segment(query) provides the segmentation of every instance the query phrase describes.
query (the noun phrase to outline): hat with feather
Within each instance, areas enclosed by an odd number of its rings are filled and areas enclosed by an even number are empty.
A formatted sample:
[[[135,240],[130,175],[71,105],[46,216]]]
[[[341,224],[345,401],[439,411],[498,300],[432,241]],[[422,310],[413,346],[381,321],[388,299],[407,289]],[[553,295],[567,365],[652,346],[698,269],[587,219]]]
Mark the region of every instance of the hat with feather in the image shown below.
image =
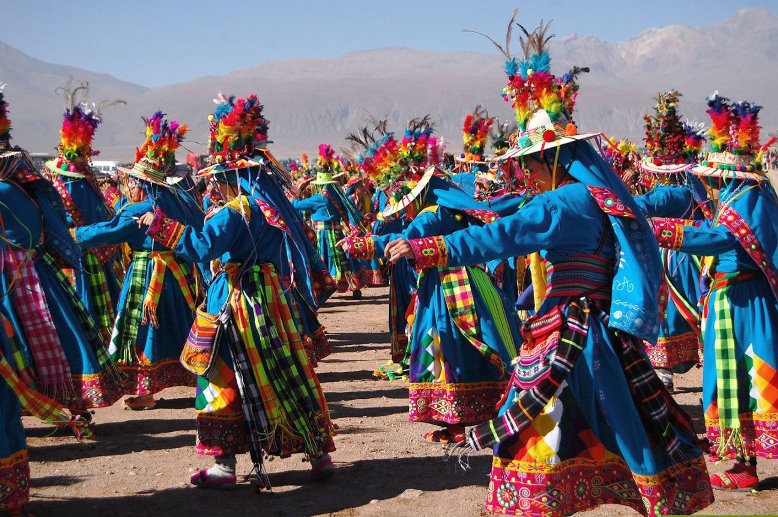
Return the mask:
[[[56,88],[56,92],[62,94],[65,99],[65,109],[57,147],[58,157],[45,163],[46,168],[50,174],[78,178],[83,178],[94,174],[91,167],[91,157],[98,155],[99,151],[93,149],[92,144],[95,132],[102,120],[101,116],[104,109],[117,104],[127,104],[119,99],[102,101],[98,104],[90,103],[86,101],[89,89],[88,81],[80,81],[74,86],[71,80],[63,87]]]
[[[268,139],[269,123],[263,113],[264,107],[254,92],[245,97],[226,96],[219,92],[214,100],[216,108],[213,114],[209,115],[209,133],[208,152],[215,163],[199,172],[198,176],[221,174],[231,171],[237,172],[262,166],[276,175],[285,188],[294,188],[291,172],[276,159],[266,147],[272,141]]]
[[[589,68],[574,67],[560,78],[551,74],[551,61],[547,46],[554,35],[548,33],[550,23],[542,22],[531,32],[515,21],[518,10],[514,10],[506,32],[505,45],[500,44],[490,37],[477,31],[469,31],[483,36],[490,40],[506,58],[504,70],[509,80],[502,93],[503,99],[513,107],[518,128],[518,134],[514,146],[500,157],[504,159],[524,156],[577,141],[596,137],[600,133],[579,134],[572,117],[579,87],[576,79],[580,73],[589,72]],[[510,45],[514,25],[519,27],[523,34],[518,37],[523,53],[521,62],[510,54]]]
[[[143,118],[145,125],[145,139],[140,148],[136,148],[135,162],[131,168],[118,167],[120,171],[142,180],[164,186],[173,185],[183,178],[171,175],[175,169],[175,153],[189,128],[175,120],[169,122],[161,111],[157,111],[150,118]]]
[[[489,116],[488,112],[483,106],[477,105],[473,112],[466,115],[463,124],[462,132],[463,136],[463,152],[459,155],[453,157],[456,161],[475,164],[481,164],[485,163],[485,151],[491,128],[494,123],[494,118]]]
[[[759,114],[762,107],[748,101],[734,102],[715,93],[707,99],[707,112],[711,119],[711,126],[708,131],[709,143],[709,151],[705,159],[691,170],[698,175],[733,179],[737,178],[763,181],[768,178],[762,168],[761,160],[764,152],[777,138],[771,138],[765,145],[760,145],[760,133]]]
[[[416,205],[416,201],[421,199],[433,175],[441,173],[438,167],[442,160],[444,148],[443,142],[433,135],[434,125],[428,115],[410,121],[400,142],[393,141],[393,147],[387,147],[382,155],[383,162],[374,181],[379,184],[387,195],[388,203],[381,215],[386,219],[395,217]]]
[[[673,174],[685,171],[696,162],[703,137],[698,128],[689,123],[682,122],[677,109],[681,94],[675,90],[670,90],[657,95],[653,116],[649,114],[644,115],[646,154],[640,164],[641,170],[648,173],[657,174]]]

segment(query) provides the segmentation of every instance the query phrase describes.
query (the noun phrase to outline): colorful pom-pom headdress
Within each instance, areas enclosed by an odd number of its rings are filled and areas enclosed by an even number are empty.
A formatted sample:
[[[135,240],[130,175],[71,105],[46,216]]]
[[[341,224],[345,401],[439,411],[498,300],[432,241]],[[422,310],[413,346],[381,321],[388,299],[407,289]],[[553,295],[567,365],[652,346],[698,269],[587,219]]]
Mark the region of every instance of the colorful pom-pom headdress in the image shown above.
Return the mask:
[[[377,143],[378,147],[369,162],[363,162],[365,173],[387,194],[388,203],[381,216],[388,219],[397,216],[414,204],[416,200],[421,199],[443,156],[443,142],[433,135],[434,126],[429,116],[410,120],[401,141],[397,142],[390,132]]]
[[[641,170],[648,173],[657,174],[675,174],[687,170],[696,160],[701,141],[697,141],[702,135],[691,124],[682,122],[677,109],[681,95],[677,90],[671,90],[658,94],[653,115],[644,114],[646,154],[640,164]]]
[[[269,123],[263,113],[264,107],[260,102],[256,94],[252,93],[245,97],[225,96],[220,91],[214,101],[217,106],[213,114],[209,115],[209,134],[208,153],[215,164],[200,171],[196,176],[205,176],[261,166],[275,174],[285,188],[294,188],[290,171],[279,162],[266,147],[272,141],[268,139]]]
[[[473,112],[466,115],[463,124],[463,152],[459,155],[454,157],[456,161],[471,163],[485,163],[485,151],[491,128],[494,123],[494,118],[490,117],[486,109],[479,105],[475,108]]]
[[[121,99],[103,101],[98,104],[90,103],[86,101],[90,85],[85,81],[79,81],[74,88],[70,80],[64,87],[57,88],[56,93],[62,93],[66,102],[59,140],[57,147],[58,157],[44,163],[50,174],[77,178],[83,178],[94,174],[91,167],[91,157],[98,155],[99,151],[93,149],[92,144],[95,132],[102,120],[101,114],[105,108],[118,104],[127,104]]]
[[[175,170],[175,153],[188,130],[187,126],[174,121],[168,121],[163,113],[159,111],[148,118],[144,118],[145,126],[145,139],[141,147],[136,149],[135,162],[131,168],[119,168],[120,171],[146,181],[165,186],[175,184],[183,178],[170,175]]]
[[[502,93],[503,99],[513,107],[519,132],[515,146],[502,155],[503,159],[527,155],[577,141],[596,137],[599,133],[579,134],[572,117],[578,90],[577,76],[581,73],[588,72],[588,68],[575,67],[560,78],[551,74],[551,61],[547,47],[553,35],[548,33],[549,24],[542,22],[531,33],[515,21],[517,10],[509,22],[504,45],[479,32],[471,31],[488,38],[506,58],[505,67],[508,83]],[[524,35],[518,38],[523,51],[523,58],[520,62],[510,54],[510,43],[514,26],[518,26]]]
[[[336,155],[334,149],[328,144],[320,144],[318,148],[318,156],[316,164],[316,179],[311,183],[314,185],[324,185],[338,182],[333,177],[342,172],[343,168],[340,159]]]
[[[775,136],[760,147],[760,136],[759,113],[762,107],[750,102],[733,102],[715,92],[707,101],[707,112],[711,119],[711,126],[708,131],[709,143],[709,151],[705,160],[692,169],[693,173],[703,176],[749,179],[763,182],[766,178],[761,163],[763,153],[775,140]]]

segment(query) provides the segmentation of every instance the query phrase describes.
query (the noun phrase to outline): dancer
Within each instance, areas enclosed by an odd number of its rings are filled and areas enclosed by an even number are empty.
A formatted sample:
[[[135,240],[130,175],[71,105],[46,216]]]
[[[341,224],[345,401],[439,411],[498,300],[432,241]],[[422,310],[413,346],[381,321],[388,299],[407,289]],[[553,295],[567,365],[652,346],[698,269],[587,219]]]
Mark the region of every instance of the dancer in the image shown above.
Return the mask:
[[[0,222],[4,234],[5,248],[0,286],[6,295],[0,300],[20,342],[23,359],[32,373],[24,378],[40,392],[88,418],[88,409],[109,406],[121,397],[122,376],[110,357],[93,320],[81,302],[61,266],[77,269],[81,251],[75,244],[67,228],[65,210],[55,188],[34,169],[27,151],[10,146],[10,123],[3,94],[0,90],[0,130],[7,127],[0,141]]]
[[[186,192],[177,188],[168,175],[175,165],[175,152],[188,129],[176,121],[168,122],[160,111],[145,120],[145,140],[136,153],[136,161],[131,169],[120,168],[130,200],[110,221],[77,228],[75,233],[77,242],[86,248],[127,243],[132,251],[132,258],[122,287],[112,334],[109,351],[129,378],[125,391],[130,397],[125,400],[125,407],[136,410],[153,409],[156,405],[154,394],[168,387],[194,385],[194,377],[181,366],[179,358],[192,323],[202,281],[201,272],[196,265],[179,257],[149,237],[138,227],[137,218],[155,207],[160,207],[172,216],[197,228],[202,228],[203,216],[199,203]]]
[[[507,382],[506,366],[516,354],[513,336],[518,334],[518,320],[512,312],[512,303],[502,298],[486,273],[479,268],[443,268],[420,274],[418,282],[408,349],[410,421],[442,425],[443,429],[428,432],[423,436],[427,441],[447,443],[464,441],[464,427],[490,418]],[[398,161],[379,175],[388,185],[391,203],[382,213],[384,220],[403,213],[412,221],[401,234],[348,238],[342,243],[350,256],[369,259],[382,256],[384,245],[400,236],[411,238],[452,232],[472,224],[481,224],[498,216],[479,207],[472,197],[458,188],[436,165],[441,154],[431,128],[425,121],[411,121],[398,150]],[[422,176],[418,171],[429,166]]]
[[[658,250],[650,228],[621,181],[588,142],[595,134],[579,134],[571,122],[572,104],[563,85],[550,72],[547,25],[542,24],[531,33],[525,30],[520,40],[529,53],[520,63],[505,49],[509,82],[505,95],[514,107],[520,132],[516,147],[503,156],[522,160],[543,190],[515,214],[481,227],[472,227],[448,235],[390,242],[385,251],[391,259],[414,258],[417,268],[453,267],[484,262],[498,257],[519,256],[539,251],[547,263],[548,285],[538,313],[522,325],[523,342],[499,417],[468,431],[468,448],[495,447],[486,508],[489,513],[567,515],[607,503],[627,505],[644,515],[692,513],[706,507],[713,499],[702,452],[698,449],[690,421],[663,386],[643,353],[641,340],[655,341],[658,331],[658,294],[661,269]]]
[[[91,148],[95,131],[102,121],[101,114],[106,107],[125,102],[120,100],[106,101],[91,107],[84,101],[78,100],[81,93],[85,99],[89,89],[87,82],[81,82],[75,87],[69,82],[66,86],[57,90],[63,94],[67,101],[58,146],[58,157],[45,163],[45,167],[67,211],[69,228],[76,228],[110,220],[115,214],[115,210],[101,190],[91,166],[91,158],[99,153]],[[118,262],[119,246],[105,246],[83,250],[79,267],[71,270],[75,288],[82,302],[96,323],[105,343],[109,342],[114,321],[123,274],[121,266]]]
[[[340,171],[341,165],[335,156],[333,148],[326,144],[320,144],[316,167],[316,178],[310,182],[310,187],[316,193],[304,199],[293,199],[292,204],[300,213],[308,212],[316,232],[319,254],[328,266],[331,276],[336,280],[338,292],[351,291],[354,298],[360,298],[363,285],[360,279],[361,271],[367,268],[358,261],[347,259],[336,244],[343,236],[361,228],[364,215],[359,212],[343,191],[333,176]]]
[[[139,224],[148,224],[148,235],[181,256],[195,262],[219,260],[219,271],[209,286],[204,308],[198,310],[198,319],[189,341],[200,345],[210,334],[218,354],[211,368],[198,377],[197,414],[198,453],[215,456],[215,466],[196,472],[191,479],[192,484],[205,488],[230,488],[236,486],[235,455],[249,450],[262,487],[271,488],[262,465],[265,455],[286,457],[294,453],[304,453],[312,465],[311,478],[318,479],[331,475],[334,468],[328,452],[333,451],[332,428],[324,395],[304,349],[296,299],[289,292],[289,286],[310,273],[297,247],[306,242],[298,228],[293,232],[282,213],[292,214],[269,203],[270,195],[261,198],[250,195],[256,182],[265,192],[273,192],[275,200],[283,199],[279,182],[292,182],[264,148],[267,144],[267,127],[258,98],[252,94],[246,98],[220,97],[220,103],[211,119],[210,151],[219,163],[199,173],[214,178],[226,205],[209,218],[201,230],[180,223],[160,208],[141,216]]]
[[[778,339],[778,274],[776,267],[778,256],[778,198],[760,164],[761,154],[774,140],[761,147],[759,141],[759,106],[748,102],[733,102],[714,93],[708,100],[710,150],[705,160],[690,171],[703,180],[717,206],[711,220],[701,223],[680,219],[654,219],[655,232],[662,247],[713,258],[709,267],[710,289],[705,299],[702,328],[704,346],[703,405],[707,435],[713,446],[714,455],[723,459],[735,458],[735,464],[721,475],[712,476],[713,487],[730,490],[749,490],[758,487],[757,458],[776,459],[778,455],[773,444],[778,442],[775,423],[778,419],[778,392],[775,388],[778,368],[778,350],[775,345]]]

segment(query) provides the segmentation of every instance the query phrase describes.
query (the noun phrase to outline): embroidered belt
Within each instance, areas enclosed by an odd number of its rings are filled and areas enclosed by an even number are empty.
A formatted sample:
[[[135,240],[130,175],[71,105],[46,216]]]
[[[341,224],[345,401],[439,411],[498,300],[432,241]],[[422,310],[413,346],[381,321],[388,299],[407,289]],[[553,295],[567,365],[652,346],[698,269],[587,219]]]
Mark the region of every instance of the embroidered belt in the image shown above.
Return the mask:
[[[547,290],[547,296],[562,297],[572,297],[585,296],[595,299],[610,299],[613,265],[612,261],[595,254],[576,254],[564,260],[549,264],[547,268],[548,279]]]

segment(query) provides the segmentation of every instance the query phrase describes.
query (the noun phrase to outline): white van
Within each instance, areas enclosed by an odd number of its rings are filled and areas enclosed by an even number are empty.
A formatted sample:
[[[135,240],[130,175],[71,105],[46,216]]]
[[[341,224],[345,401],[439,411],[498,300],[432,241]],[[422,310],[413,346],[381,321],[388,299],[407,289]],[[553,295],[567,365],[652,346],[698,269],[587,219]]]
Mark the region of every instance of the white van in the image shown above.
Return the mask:
[[[117,163],[113,161],[91,161],[92,168],[97,175],[105,175],[110,176],[115,178],[118,174]]]

